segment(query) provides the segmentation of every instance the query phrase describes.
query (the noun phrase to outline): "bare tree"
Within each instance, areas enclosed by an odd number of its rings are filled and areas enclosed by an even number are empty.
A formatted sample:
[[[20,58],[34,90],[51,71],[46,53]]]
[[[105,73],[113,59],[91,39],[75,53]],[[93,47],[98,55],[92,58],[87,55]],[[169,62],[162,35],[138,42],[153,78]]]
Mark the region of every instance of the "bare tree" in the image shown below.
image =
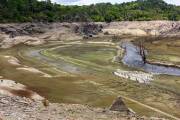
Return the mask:
[[[142,43],[145,43],[141,40],[139,43],[139,52],[142,57],[144,63],[146,63],[146,57],[144,44]]]

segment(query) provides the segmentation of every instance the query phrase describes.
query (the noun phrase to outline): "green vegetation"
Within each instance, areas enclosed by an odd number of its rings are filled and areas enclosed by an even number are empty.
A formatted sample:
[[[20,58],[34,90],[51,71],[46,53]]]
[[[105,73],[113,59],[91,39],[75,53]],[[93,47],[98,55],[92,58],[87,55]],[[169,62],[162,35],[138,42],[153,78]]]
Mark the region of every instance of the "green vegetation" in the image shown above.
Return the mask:
[[[1,0],[0,3],[0,22],[41,22],[39,21],[46,22],[52,22],[56,21],[65,22],[69,22],[92,21],[96,21],[94,22],[101,21],[105,22],[118,21],[122,21],[127,20],[132,21],[136,20],[140,21],[145,20],[180,20],[180,6],[171,5],[166,3],[162,0],[137,0],[137,1],[113,5],[109,3],[101,3],[93,5],[85,6],[65,6],[54,3],[53,2],[52,4],[50,0],[43,1],[31,0]]]

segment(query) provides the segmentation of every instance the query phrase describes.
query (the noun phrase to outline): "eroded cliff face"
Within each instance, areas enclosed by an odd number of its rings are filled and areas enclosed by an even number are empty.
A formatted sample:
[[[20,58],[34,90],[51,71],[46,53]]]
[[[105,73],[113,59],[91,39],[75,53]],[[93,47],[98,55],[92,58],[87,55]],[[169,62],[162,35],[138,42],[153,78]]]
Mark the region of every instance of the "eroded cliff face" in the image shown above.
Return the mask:
[[[138,36],[152,36],[173,37],[180,37],[180,23],[179,21],[175,22],[169,21],[150,21],[148,22],[144,21],[140,22],[136,21],[137,22],[123,22],[101,23],[51,23],[47,24],[43,23],[34,23],[12,24],[0,24],[0,44],[1,48],[9,48],[13,46],[18,44],[23,43],[27,45],[38,45],[51,41],[55,41],[80,40],[84,38],[95,37],[100,37],[110,35],[119,36],[123,35]]]
[[[179,36],[180,30],[180,21],[175,22],[171,21],[136,21],[130,22],[127,21],[123,22],[113,22],[106,26],[103,30],[105,32],[109,32],[111,34],[120,35],[127,34],[137,36],[162,36],[166,37],[171,36]]]
[[[13,46],[18,44],[23,43],[27,45],[39,45],[45,43],[49,41],[53,41],[70,40],[74,40],[83,38],[79,35],[75,35],[77,34],[73,31],[73,26],[67,23],[54,23],[50,24],[38,23],[25,23],[23,24],[6,24],[0,25],[0,35],[1,33],[0,40],[1,48],[9,48]]]

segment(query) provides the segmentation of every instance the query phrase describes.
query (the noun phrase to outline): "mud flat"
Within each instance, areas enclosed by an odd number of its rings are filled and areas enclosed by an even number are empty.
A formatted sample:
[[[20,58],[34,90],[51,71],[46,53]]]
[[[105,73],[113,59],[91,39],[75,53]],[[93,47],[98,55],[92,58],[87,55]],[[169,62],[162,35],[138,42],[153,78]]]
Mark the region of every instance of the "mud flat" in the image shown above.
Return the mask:
[[[42,74],[43,77],[52,77],[52,76],[39,70],[38,69],[26,66],[22,67],[16,68],[18,70],[22,70],[34,73],[41,74]]]
[[[20,65],[20,61],[16,58],[12,56],[5,56],[3,57],[7,58],[9,63],[13,65],[18,66]]]
[[[108,107],[116,97],[121,95],[128,97],[125,101],[134,111],[143,116],[144,115],[149,117],[153,116],[158,117],[156,116],[164,117],[164,115],[170,114],[170,116],[180,117],[179,102],[179,96],[180,90],[179,86],[180,80],[178,76],[155,75],[154,80],[148,81],[148,85],[140,84],[123,76],[119,78],[112,73],[118,69],[125,71],[138,71],[139,69],[134,69],[119,62],[112,62],[114,56],[123,54],[120,49],[116,47],[118,42],[135,40],[134,39],[142,36],[156,35],[175,36],[179,35],[178,27],[180,22],[160,21],[154,21],[152,22],[117,22],[108,24],[104,23],[54,23],[42,25],[38,23],[31,23],[3,25],[3,29],[0,33],[0,46],[4,49],[0,49],[0,75],[10,80],[14,80],[18,83],[24,84],[30,89],[47,98],[52,102],[72,104],[86,104],[98,107]],[[30,26],[31,32],[27,33],[24,26]],[[158,111],[162,111],[166,113],[162,115]],[[39,28],[40,32],[34,32]],[[117,49],[119,49],[119,53],[117,55]],[[135,76],[140,74],[135,72]],[[14,30],[11,29],[7,30],[7,28],[13,28]],[[176,54],[179,54],[178,49]],[[87,29],[90,27],[94,29]],[[9,57],[3,57],[5,56],[11,56]],[[49,76],[43,76],[45,75],[51,75]]]

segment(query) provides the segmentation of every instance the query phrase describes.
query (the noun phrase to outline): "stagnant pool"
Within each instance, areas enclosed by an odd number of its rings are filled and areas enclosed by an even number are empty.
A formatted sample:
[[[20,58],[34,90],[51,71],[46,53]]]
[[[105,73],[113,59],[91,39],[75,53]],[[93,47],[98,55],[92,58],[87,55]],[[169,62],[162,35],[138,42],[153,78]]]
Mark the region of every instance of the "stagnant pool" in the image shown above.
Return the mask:
[[[137,46],[136,46],[129,42],[124,42],[121,46],[124,50],[125,48],[125,54],[122,60],[123,63],[131,67],[140,68],[147,72],[151,72],[157,74],[164,74],[171,75],[180,76],[180,68],[168,66],[158,65],[153,64],[149,63],[146,63],[143,58],[140,54],[140,48]],[[147,51],[146,54],[148,54]]]

